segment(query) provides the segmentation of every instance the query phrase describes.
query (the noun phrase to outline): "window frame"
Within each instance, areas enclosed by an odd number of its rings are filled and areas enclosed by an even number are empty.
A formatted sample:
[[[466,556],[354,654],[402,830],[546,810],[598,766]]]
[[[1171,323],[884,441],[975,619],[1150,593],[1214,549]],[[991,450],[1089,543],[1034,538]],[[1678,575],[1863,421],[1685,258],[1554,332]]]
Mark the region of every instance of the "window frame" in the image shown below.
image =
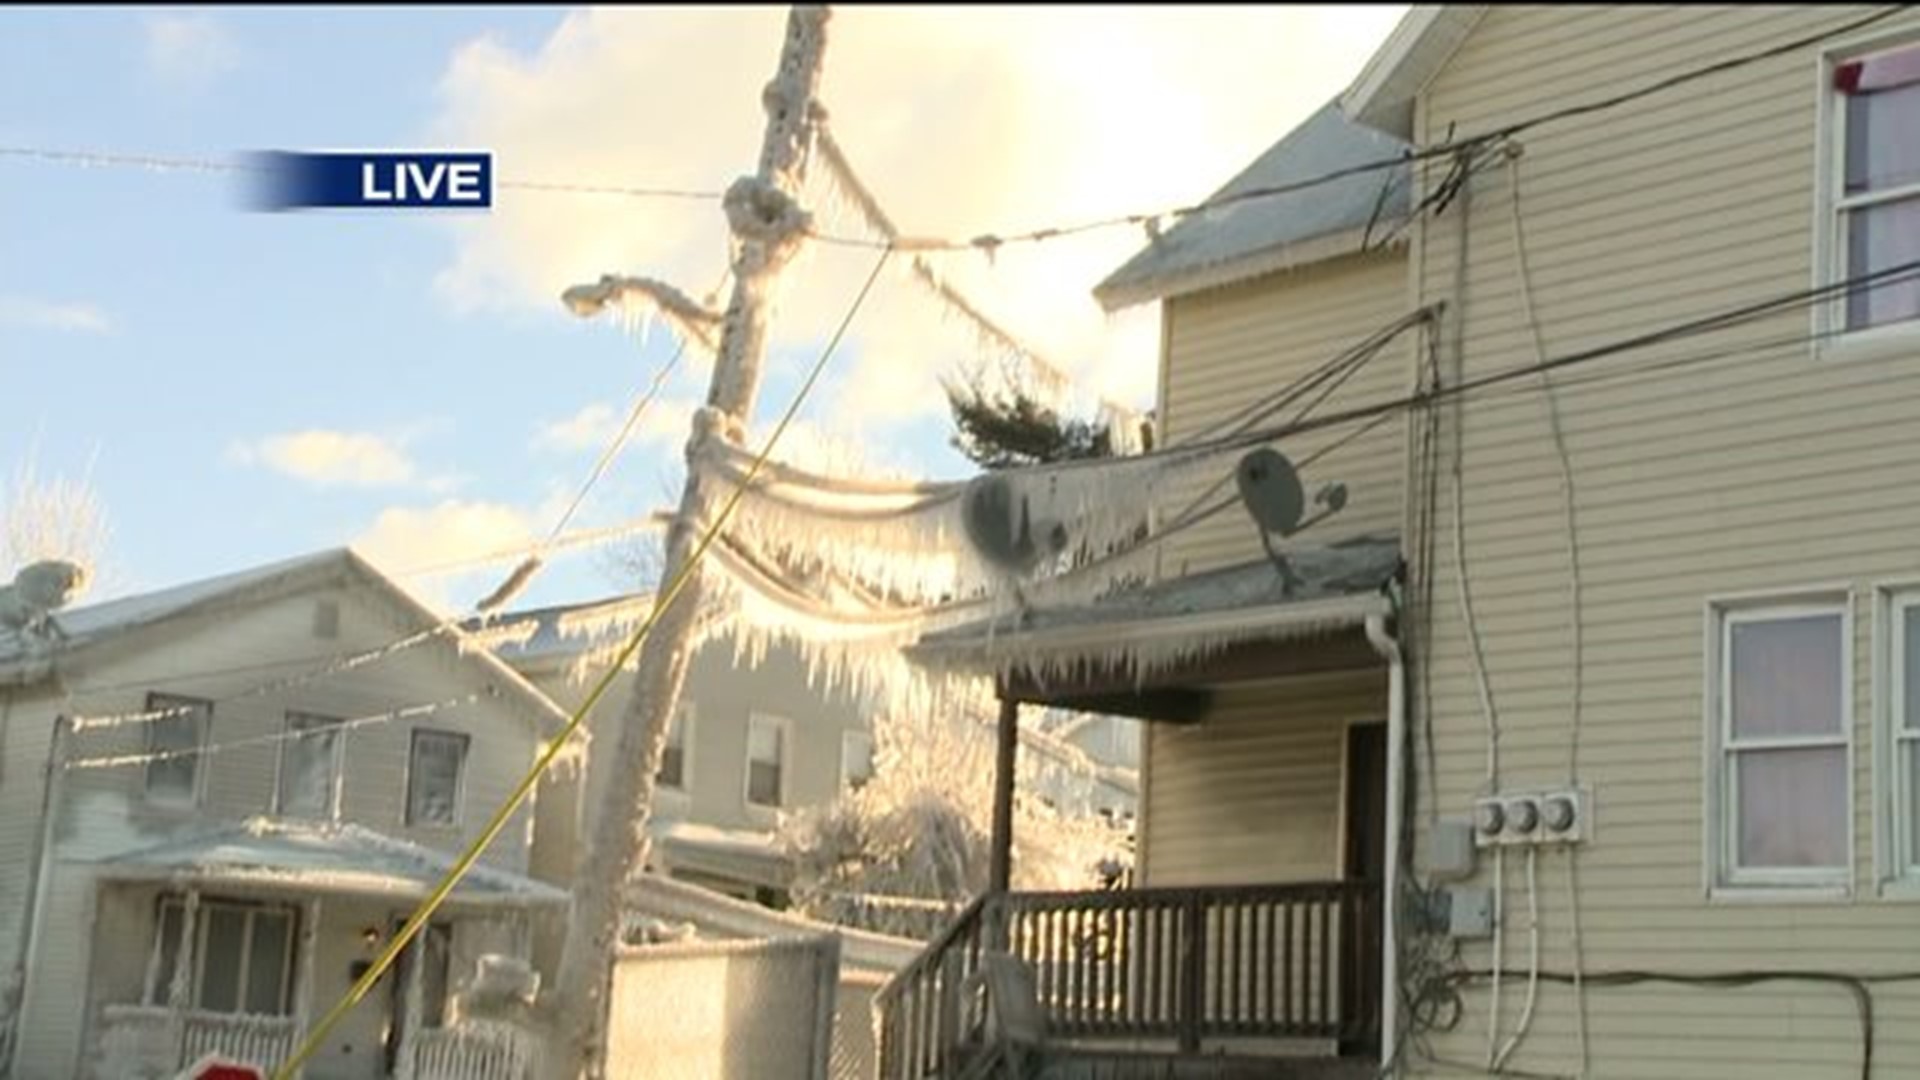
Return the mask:
[[[1920,45],[1920,26],[1891,31],[1874,31],[1868,36],[1841,40],[1822,52],[1816,63],[1816,145],[1815,150],[1813,288],[1825,288],[1847,279],[1848,246],[1845,213],[1876,204],[1920,196],[1920,181],[1896,189],[1848,197],[1845,192],[1847,121],[1843,94],[1833,86],[1837,67],[1874,53]],[[1920,317],[1856,329],[1847,329],[1847,293],[1810,305],[1816,355],[1846,358],[1874,359],[1910,352],[1920,340]]]
[[[402,820],[405,827],[431,829],[456,829],[461,827],[466,803],[466,790],[469,778],[469,764],[473,741],[470,734],[449,729],[420,726],[410,731],[402,811]],[[416,820],[414,813],[414,785],[417,779],[418,748],[423,736],[443,737],[458,741],[460,748],[459,763],[455,779],[451,810],[447,822]]]
[[[1851,592],[1838,588],[1712,598],[1707,601],[1704,700],[1703,866],[1705,891],[1710,899],[1779,899],[1797,901],[1850,898],[1856,871],[1855,784],[1854,618]],[[1840,624],[1840,733],[1836,736],[1795,736],[1745,740],[1746,746],[1732,746],[1730,633],[1741,623],[1777,621],[1810,616],[1837,616]],[[1766,749],[1829,748],[1838,744],[1844,761],[1844,860],[1838,867],[1805,867],[1745,868],[1738,863],[1738,793],[1732,761],[1739,752]]]
[[[345,755],[348,730],[344,726],[344,718],[310,711],[288,709],[284,714],[282,733],[284,740],[276,757],[276,770],[272,811],[277,817],[286,818],[290,816],[286,807],[287,755],[292,747],[304,741],[304,735],[296,736],[293,729],[297,719],[321,721],[334,728],[332,749],[331,778],[328,791],[328,804],[317,818],[302,816],[297,820],[339,821],[342,813]]]
[[[208,771],[204,766],[204,752],[185,756],[193,765],[192,791],[184,798],[156,797],[152,785],[153,767],[164,762],[150,759],[142,771],[141,796],[147,806],[175,810],[194,810],[200,806],[204,798]],[[211,699],[149,690],[146,696],[146,712],[151,713],[183,706],[189,708],[197,726],[194,748],[202,752],[209,744],[215,704]],[[143,746],[146,754],[163,753],[154,744],[155,735],[167,718],[153,717],[144,726]]]
[[[197,906],[188,962],[192,965],[190,1011],[215,1016],[270,1016],[282,1018],[293,1016],[302,915],[296,905],[202,896]],[[236,973],[237,1007],[230,1011],[210,1008],[200,1000],[205,988],[210,916],[214,908],[240,912],[245,918],[241,954]],[[283,916],[288,920],[279,990],[279,1012],[258,1014],[245,1009],[255,945],[256,917],[263,912]],[[151,985],[146,988],[147,1005],[164,1008],[170,1004],[171,974],[157,961],[166,944],[160,939],[166,930],[168,909],[178,910],[184,921],[187,898],[180,893],[166,893],[157,898],[153,924],[155,963]],[[177,951],[174,962],[181,963]]]
[[[667,784],[656,772],[656,789],[664,792],[683,795],[691,793],[695,765],[694,750],[694,727],[697,721],[695,703],[682,701],[670,723],[667,746],[671,746],[671,742],[676,726],[680,734],[681,779],[679,784]],[[663,765],[665,750],[663,746]]]
[[[751,811],[770,812],[787,808],[791,792],[790,776],[793,760],[792,723],[790,719],[775,714],[753,711],[749,715],[743,758],[743,778],[742,795],[744,805]],[[778,787],[776,802],[769,804],[753,799],[753,736],[756,725],[763,723],[771,725],[780,733]]]
[[[848,729],[841,732],[839,782],[839,790],[844,793],[860,790],[851,781],[849,765],[850,759],[849,750],[856,740],[864,742],[868,764],[868,772],[860,787],[871,782],[877,770],[877,763],[875,757],[877,746],[872,732],[865,729]]]
[[[1910,676],[1903,663],[1906,644],[1906,613],[1920,608],[1920,579],[1882,584],[1875,592],[1875,691],[1879,706],[1875,711],[1873,765],[1876,878],[1882,897],[1920,900],[1920,831],[1915,831],[1913,802],[1920,801],[1920,770],[1912,762],[1908,745],[1920,745],[1920,728],[1908,728],[1905,722],[1906,696],[1911,692],[1920,692],[1920,671]]]

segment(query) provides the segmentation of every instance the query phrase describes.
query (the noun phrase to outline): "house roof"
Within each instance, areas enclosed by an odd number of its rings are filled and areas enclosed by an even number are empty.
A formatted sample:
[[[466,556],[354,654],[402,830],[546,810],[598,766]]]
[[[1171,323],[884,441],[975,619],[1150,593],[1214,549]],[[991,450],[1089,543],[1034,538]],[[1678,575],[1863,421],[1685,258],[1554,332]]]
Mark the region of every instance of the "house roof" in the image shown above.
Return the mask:
[[[1357,250],[1370,222],[1378,235],[1408,211],[1409,172],[1405,164],[1368,171],[1285,193],[1233,202],[1186,216],[1095,287],[1094,296],[1108,310],[1219,286]],[[1211,202],[1254,191],[1288,185],[1337,171],[1397,157],[1408,147],[1404,140],[1351,122],[1331,101],[1261,155],[1207,200]]]
[[[599,600],[503,613],[486,620],[471,620],[463,625],[471,635],[503,660],[517,668],[538,667],[569,660],[603,643],[608,634],[628,632],[651,611],[652,594],[634,593]]]
[[[1342,108],[1353,121],[1402,139],[1412,139],[1413,101],[1450,58],[1486,10],[1487,5],[1414,5],[1339,100]]]
[[[99,859],[101,877],[117,880],[165,880],[175,883],[280,888],[308,893],[417,899],[428,894],[455,862],[453,856],[353,824],[310,824],[256,818],[235,825]],[[454,902],[511,905],[565,904],[570,897],[560,889],[499,868],[475,865],[449,895]]]
[[[1289,595],[1272,563],[1260,560],[1111,594],[1090,604],[1028,609],[1015,626],[986,619],[926,636],[908,651],[913,660],[931,668],[999,678],[1018,672],[1043,680],[1084,664],[1118,664],[1142,676],[1233,644],[1257,640],[1287,640],[1363,623],[1368,616],[1389,614],[1392,606],[1382,592],[1401,566],[1399,539],[1393,535],[1366,535],[1315,547],[1296,547],[1285,554],[1302,583]]]
[[[444,617],[350,549],[337,548],[151,592],[59,612],[53,617],[67,639],[50,650],[16,633],[0,632],[0,685],[30,683],[51,674],[53,659],[204,610],[267,602],[311,589],[353,581],[372,587],[423,629],[440,624]],[[445,642],[466,655],[511,696],[544,735],[555,731],[569,719],[553,702],[486,649],[465,648],[465,636],[457,627],[448,629]]]

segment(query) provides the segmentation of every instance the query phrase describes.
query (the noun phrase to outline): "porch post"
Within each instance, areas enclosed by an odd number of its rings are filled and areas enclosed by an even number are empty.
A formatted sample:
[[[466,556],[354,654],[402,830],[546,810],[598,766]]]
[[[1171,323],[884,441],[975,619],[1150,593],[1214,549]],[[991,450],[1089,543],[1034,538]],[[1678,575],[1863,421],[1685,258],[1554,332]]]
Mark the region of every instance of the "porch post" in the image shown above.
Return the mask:
[[[321,900],[311,896],[300,907],[300,927],[295,958],[295,973],[293,1015],[295,1035],[306,1030],[313,1007],[318,958],[317,943],[321,912]],[[285,1050],[289,1055],[293,1052],[294,1047],[290,1043]]]
[[[423,1014],[424,974],[426,963],[425,945],[430,927],[423,927],[408,946],[409,952],[402,1035],[398,1049],[395,1073],[397,1080],[410,1080],[415,1074],[414,1049],[419,1033]]]
[[[989,892],[1002,895],[1010,889],[1015,773],[1017,765],[1019,702],[1002,694],[1000,703],[989,875]]]
[[[186,1049],[186,1014],[191,1001],[193,969],[196,963],[196,954],[193,946],[197,936],[197,920],[200,903],[200,894],[198,888],[189,888],[186,893],[180,934],[168,997],[168,1031],[176,1068],[190,1064],[184,1060]]]

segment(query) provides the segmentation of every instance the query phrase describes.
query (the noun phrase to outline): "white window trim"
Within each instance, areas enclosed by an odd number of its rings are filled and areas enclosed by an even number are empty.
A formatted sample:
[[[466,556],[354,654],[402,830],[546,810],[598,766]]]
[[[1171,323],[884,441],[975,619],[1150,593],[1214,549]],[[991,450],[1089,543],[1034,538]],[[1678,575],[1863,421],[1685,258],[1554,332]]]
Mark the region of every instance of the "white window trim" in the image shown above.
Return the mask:
[[[1713,900],[1802,902],[1821,899],[1844,900],[1852,896],[1856,857],[1855,812],[1854,626],[1851,593],[1839,588],[1708,598],[1705,607],[1703,783],[1703,884],[1707,896]],[[1744,870],[1738,868],[1726,760],[1730,719],[1725,696],[1731,662],[1726,645],[1730,628],[1737,623],[1808,616],[1837,614],[1841,621],[1841,744],[1844,748],[1846,781],[1845,864],[1835,869],[1787,868]],[[1830,746],[1832,738],[1768,739],[1767,746],[1785,748],[1797,745]]]
[[[1920,42],[1920,28],[1911,27],[1891,32],[1880,31],[1836,42],[1816,60],[1816,129],[1813,213],[1813,287],[1819,289],[1847,278],[1845,237],[1840,222],[1843,206],[1855,207],[1920,191],[1920,185],[1849,199],[1844,199],[1845,121],[1833,83],[1836,66],[1867,54]],[[1845,299],[1842,295],[1811,306],[1812,332],[1817,357],[1869,360],[1909,354],[1920,344],[1920,318],[1854,331],[1845,330]]]
[[[202,753],[193,757],[194,765],[193,791],[189,797],[182,800],[155,796],[150,785],[149,769],[153,762],[141,770],[140,788],[142,799],[146,806],[169,811],[196,811],[203,803],[208,781],[207,755]],[[209,699],[152,690],[146,695],[145,708],[150,712],[185,705],[204,706],[204,711],[199,714],[198,734],[195,747],[204,749],[210,742],[215,703]],[[146,753],[152,753],[151,734],[147,734],[145,743]],[[156,703],[156,698],[168,703]]]
[[[406,828],[448,830],[461,828],[463,824],[474,739],[467,733],[444,728],[416,727],[409,732],[405,782],[402,794],[401,819]],[[458,774],[456,778],[451,820],[447,822],[414,821],[412,816],[415,749],[419,736],[424,733],[451,736],[462,740],[463,747]]]
[[[752,812],[770,813],[787,808],[790,800],[794,748],[792,736],[793,722],[786,717],[756,711],[750,713],[746,743],[743,754],[742,791],[743,804]],[[779,789],[776,804],[771,805],[755,801],[752,797],[752,733],[754,725],[763,722],[773,724],[781,730],[780,751]]]
[[[857,739],[866,741],[868,761],[872,762],[877,750],[877,745],[871,732],[865,729],[842,730],[841,739],[839,781],[839,790],[843,792],[851,791],[851,778],[849,765],[851,756],[849,752],[853,740]],[[870,783],[876,769],[870,769],[868,777]]]
[[[695,763],[694,737],[697,713],[694,703],[682,701],[677,718],[680,726],[682,749],[682,782],[677,786],[656,781],[656,789],[665,794],[685,796],[692,792]]]
[[[1875,875],[1881,897],[1920,901],[1920,835],[1910,835],[1912,816],[1907,802],[1920,796],[1920,775],[1907,775],[1907,743],[1920,741],[1920,732],[1911,732],[1904,725],[1905,696],[1920,691],[1920,678],[1910,679],[1903,666],[1906,611],[1920,606],[1920,580],[1882,583],[1875,591],[1873,684],[1875,693],[1872,772]]]
[[[295,741],[293,726],[296,717],[327,720],[338,726],[343,719],[331,715],[303,710],[287,710],[284,716],[282,733],[285,741],[275,757],[275,777],[273,801],[273,813],[279,817],[286,817],[284,785],[285,781],[286,747]],[[319,820],[338,822],[342,813],[345,754],[348,730],[343,728],[334,733],[333,748],[333,769],[329,803]]]

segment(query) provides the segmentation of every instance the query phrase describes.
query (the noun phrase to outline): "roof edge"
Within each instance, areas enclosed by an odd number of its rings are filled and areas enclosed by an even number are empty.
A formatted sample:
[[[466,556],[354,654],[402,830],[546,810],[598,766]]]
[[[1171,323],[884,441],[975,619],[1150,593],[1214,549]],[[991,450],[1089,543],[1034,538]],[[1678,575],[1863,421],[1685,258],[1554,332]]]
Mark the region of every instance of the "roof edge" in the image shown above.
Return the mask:
[[[1110,314],[1144,303],[1162,301],[1249,281],[1274,273],[1295,270],[1349,256],[1368,254],[1360,247],[1370,231],[1362,228],[1328,234],[1293,244],[1282,244],[1210,266],[1195,268],[1156,279],[1114,286],[1104,283],[1092,292],[1104,311]],[[1384,217],[1371,230],[1380,233],[1404,219],[1400,214],[1390,218]],[[1402,232],[1380,248],[1405,248],[1408,239]]]
[[[1407,13],[1340,98],[1341,109],[1353,122],[1412,141],[1413,100],[1449,59],[1486,10],[1487,5],[1416,4]]]

